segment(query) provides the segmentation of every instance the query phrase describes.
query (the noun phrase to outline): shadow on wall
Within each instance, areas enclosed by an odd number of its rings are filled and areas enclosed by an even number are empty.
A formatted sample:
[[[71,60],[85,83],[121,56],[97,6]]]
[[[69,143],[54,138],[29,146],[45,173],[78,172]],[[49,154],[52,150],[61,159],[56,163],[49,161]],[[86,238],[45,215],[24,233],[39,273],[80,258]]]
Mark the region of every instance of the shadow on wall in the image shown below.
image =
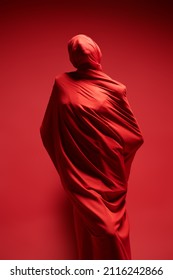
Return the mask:
[[[11,212],[9,218],[6,223],[2,225],[0,236],[1,248],[0,255],[0,259],[7,259],[5,260],[14,259],[22,259],[26,260],[33,259],[47,260],[52,259],[77,259],[77,252],[73,218],[73,209],[67,198],[60,192],[56,193],[56,197],[52,191],[52,200],[51,197],[51,191],[49,191],[48,201],[50,205],[43,203],[37,206],[42,207],[41,214],[36,208],[33,212],[29,203],[30,210],[28,214],[23,206],[23,214],[15,215],[13,219]],[[20,205],[17,205],[18,209],[22,209]],[[52,189],[50,184],[49,189]],[[44,204],[45,209],[42,208]]]

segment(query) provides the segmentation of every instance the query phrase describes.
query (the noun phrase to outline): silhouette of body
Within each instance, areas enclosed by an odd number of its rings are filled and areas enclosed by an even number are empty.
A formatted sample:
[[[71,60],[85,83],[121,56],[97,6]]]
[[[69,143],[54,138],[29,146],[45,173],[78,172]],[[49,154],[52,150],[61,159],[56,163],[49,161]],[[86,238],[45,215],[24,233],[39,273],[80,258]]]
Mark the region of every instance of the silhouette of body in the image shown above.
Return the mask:
[[[126,95],[126,87],[122,84],[114,80],[104,73],[100,64],[101,58],[101,51],[97,44],[90,38],[82,34],[74,37],[68,42],[68,49],[71,62],[77,69],[76,71],[63,74],[55,79],[55,82],[40,130],[43,143],[59,174],[62,184],[70,199],[73,205],[76,234],[78,247],[79,259],[131,259],[131,254],[129,238],[129,227],[126,209],[126,197],[128,181],[131,165],[136,152],[143,142],[143,138],[137,122],[129,105]]]

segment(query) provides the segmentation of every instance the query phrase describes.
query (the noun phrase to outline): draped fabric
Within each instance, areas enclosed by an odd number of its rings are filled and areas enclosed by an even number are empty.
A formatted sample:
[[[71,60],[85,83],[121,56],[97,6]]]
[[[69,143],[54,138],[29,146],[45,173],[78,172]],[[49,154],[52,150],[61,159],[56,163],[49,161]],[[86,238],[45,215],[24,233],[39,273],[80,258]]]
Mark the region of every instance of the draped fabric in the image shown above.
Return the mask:
[[[100,63],[101,61],[102,54],[100,49],[98,45],[89,37],[83,34],[81,34],[73,37],[68,43],[68,48],[70,60],[72,62],[73,66],[79,69],[81,69],[88,68],[101,70],[102,68]]]
[[[101,68],[96,66],[95,69],[78,67],[76,71],[63,74],[56,78],[40,130],[43,143],[59,174],[63,186],[73,206],[76,235],[79,259],[131,259],[131,252],[129,238],[129,226],[126,208],[126,196],[131,165],[136,152],[143,142],[143,138],[137,122],[129,105],[126,94],[126,87],[120,83],[114,80],[104,73]]]

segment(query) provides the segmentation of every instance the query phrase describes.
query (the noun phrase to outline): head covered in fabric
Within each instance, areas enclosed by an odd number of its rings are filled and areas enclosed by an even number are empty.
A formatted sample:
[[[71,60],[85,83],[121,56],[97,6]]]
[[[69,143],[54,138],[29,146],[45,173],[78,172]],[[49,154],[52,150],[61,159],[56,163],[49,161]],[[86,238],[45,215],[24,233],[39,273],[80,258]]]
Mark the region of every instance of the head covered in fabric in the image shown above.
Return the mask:
[[[81,34],[80,34],[71,38],[68,43],[68,49],[70,60],[74,67],[78,69],[94,69],[101,70],[102,68],[100,63],[101,61],[102,54],[100,49],[98,45],[89,37],[85,35]]]

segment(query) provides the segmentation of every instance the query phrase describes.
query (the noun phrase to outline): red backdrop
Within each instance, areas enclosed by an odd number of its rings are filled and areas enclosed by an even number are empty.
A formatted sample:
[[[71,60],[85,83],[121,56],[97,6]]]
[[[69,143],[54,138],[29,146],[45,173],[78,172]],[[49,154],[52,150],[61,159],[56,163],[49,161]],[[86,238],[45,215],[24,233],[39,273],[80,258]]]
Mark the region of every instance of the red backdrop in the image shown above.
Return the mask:
[[[173,193],[171,160],[173,155],[172,104],[173,100],[172,85],[172,61],[173,56],[172,17],[171,4],[167,1],[159,2],[151,1],[147,4],[142,1],[65,1],[58,5],[59,1],[46,0],[38,1],[16,1],[2,0],[0,16],[1,59],[0,76],[0,152],[1,156],[0,167],[0,259],[76,259],[76,247],[73,220],[70,203],[67,199],[54,167],[42,145],[39,132],[40,126],[51,91],[55,76],[65,71],[71,71],[73,68],[68,60],[67,49],[67,41],[73,36],[79,33],[83,33],[93,38],[99,45],[103,54],[102,65],[105,72],[115,79],[119,80],[127,86],[129,100],[143,132],[145,143],[137,154],[132,167],[127,200],[127,204],[131,227],[131,237],[132,255],[134,259],[173,259],[173,206],[172,199]]]

